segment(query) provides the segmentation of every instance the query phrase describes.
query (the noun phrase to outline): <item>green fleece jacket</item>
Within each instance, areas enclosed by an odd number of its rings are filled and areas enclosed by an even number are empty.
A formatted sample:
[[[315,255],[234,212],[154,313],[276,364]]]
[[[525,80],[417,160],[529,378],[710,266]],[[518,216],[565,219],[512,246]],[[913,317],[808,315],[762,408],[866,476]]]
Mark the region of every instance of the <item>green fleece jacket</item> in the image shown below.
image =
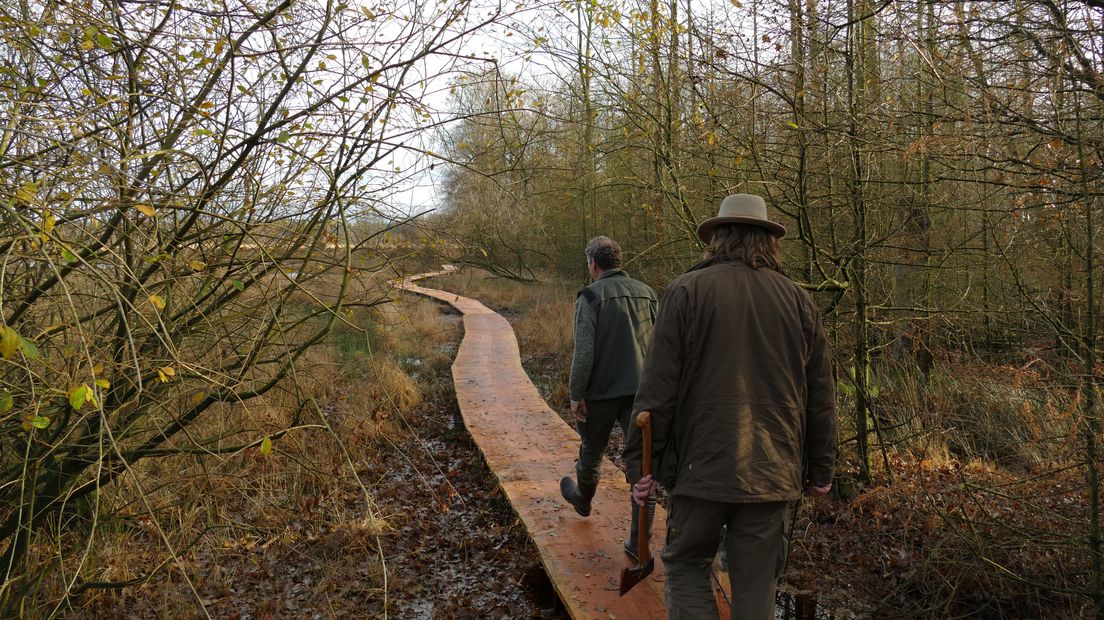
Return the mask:
[[[657,296],[652,288],[630,277],[622,269],[608,270],[597,280],[579,292],[576,299],[574,318],[574,351],[569,382],[570,398],[574,400],[602,400],[635,394],[656,314]]]

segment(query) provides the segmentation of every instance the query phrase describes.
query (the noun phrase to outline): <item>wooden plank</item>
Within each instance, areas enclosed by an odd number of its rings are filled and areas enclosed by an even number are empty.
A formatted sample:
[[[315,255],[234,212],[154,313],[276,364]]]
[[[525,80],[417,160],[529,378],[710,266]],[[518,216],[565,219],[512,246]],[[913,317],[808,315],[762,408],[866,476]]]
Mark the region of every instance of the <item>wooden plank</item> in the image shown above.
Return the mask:
[[[629,494],[623,473],[606,458],[601,465],[602,480],[589,517],[579,517],[559,495],[559,478],[573,472],[579,441],[577,433],[544,402],[521,366],[516,338],[508,321],[479,302],[453,293],[419,287],[409,278],[400,285],[408,291],[445,301],[463,313],[465,334],[452,367],[455,390],[464,422],[537,548],[551,583],[573,619],[658,619],[666,616],[663,600],[664,567],[657,556],[655,572],[623,597],[618,596],[620,572],[632,562],[621,549],[629,528]],[[654,556],[665,536],[666,514],[662,507],[657,507],[652,539]],[[722,619],[729,616],[724,594],[718,591]],[[415,277],[419,279],[449,271]]]

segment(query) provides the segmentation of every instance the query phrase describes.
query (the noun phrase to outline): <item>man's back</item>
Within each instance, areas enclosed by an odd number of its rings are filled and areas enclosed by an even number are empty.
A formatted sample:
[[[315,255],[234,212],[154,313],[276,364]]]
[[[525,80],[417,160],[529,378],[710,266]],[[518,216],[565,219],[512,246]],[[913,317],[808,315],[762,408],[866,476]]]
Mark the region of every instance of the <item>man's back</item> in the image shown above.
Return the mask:
[[[593,362],[585,392],[587,399],[596,400],[632,395],[636,392],[655,318],[657,299],[653,289],[618,270],[611,270],[581,291],[579,297],[580,302],[587,304],[593,312],[596,323]]]
[[[828,422],[834,398],[829,359],[816,305],[809,296],[783,275],[769,269],[754,269],[739,261],[710,261],[673,280],[663,298],[665,320],[675,321],[681,334],[675,344],[654,343],[659,349],[649,357],[647,375],[681,376],[679,395],[672,422],[680,453],[676,493],[717,501],[738,502],[789,501],[800,496],[804,478],[801,464],[834,454],[834,434],[829,441]],[[637,397],[637,407],[647,407],[660,400],[645,383]],[[803,454],[806,438],[816,445],[816,454]]]

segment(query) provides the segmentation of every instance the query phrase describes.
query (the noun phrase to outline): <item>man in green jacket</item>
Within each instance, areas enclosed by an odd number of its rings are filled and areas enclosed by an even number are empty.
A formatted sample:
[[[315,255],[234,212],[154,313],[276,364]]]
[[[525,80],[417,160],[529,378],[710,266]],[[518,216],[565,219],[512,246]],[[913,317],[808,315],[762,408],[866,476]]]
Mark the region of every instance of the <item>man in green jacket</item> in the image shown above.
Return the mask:
[[[765,201],[757,196],[742,194],[725,197],[718,214],[698,227],[699,238],[707,244],[706,259],[675,279],[665,291],[633,411],[651,411],[653,445],[642,446],[641,432],[631,429],[624,454],[627,480],[634,483],[633,498],[641,505],[651,494],[657,478],[670,492],[667,541],[661,557],[668,572],[665,587],[668,618],[686,620],[718,616],[709,578],[721,527],[727,526],[726,544],[731,590],[732,618],[763,620],[774,617],[774,595],[786,558],[785,521],[789,509],[803,494],[822,495],[831,489],[837,444],[834,385],[830,353],[817,306],[811,297],[782,273],[778,244],[786,228],[768,219]],[[654,476],[640,476],[642,449],[650,449],[658,461]]]
[[[585,250],[588,272],[593,282],[578,293],[574,313],[574,351],[569,382],[571,411],[582,439],[576,469],[577,482],[567,475],[560,482],[561,494],[580,516],[589,516],[599,479],[600,463],[608,444],[615,420],[627,437],[634,398],[656,314],[657,297],[652,288],[628,276],[621,268],[621,248],[615,241],[600,235],[589,242]],[[636,557],[637,510],[633,510],[632,532],[625,542],[626,552]]]

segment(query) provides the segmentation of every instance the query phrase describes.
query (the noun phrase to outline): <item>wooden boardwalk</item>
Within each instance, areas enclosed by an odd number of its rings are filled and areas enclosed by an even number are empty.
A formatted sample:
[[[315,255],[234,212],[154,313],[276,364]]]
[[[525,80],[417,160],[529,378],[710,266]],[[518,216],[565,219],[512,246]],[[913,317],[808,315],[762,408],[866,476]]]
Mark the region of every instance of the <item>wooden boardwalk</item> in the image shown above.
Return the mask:
[[[617,594],[621,570],[632,563],[621,548],[629,528],[629,494],[623,473],[606,459],[602,460],[602,480],[589,517],[580,517],[559,496],[559,478],[573,473],[579,438],[576,432],[545,403],[522,368],[515,334],[506,320],[477,301],[453,293],[416,286],[412,281],[449,271],[406,278],[401,288],[449,303],[463,314],[464,336],[452,368],[457,399],[466,426],[536,546],[550,580],[572,618],[641,620],[666,618],[663,600],[664,567],[657,556],[655,572],[622,598]],[[655,555],[666,536],[666,514],[662,507],[657,507],[652,540]],[[727,605],[722,605],[722,618],[728,618]]]

